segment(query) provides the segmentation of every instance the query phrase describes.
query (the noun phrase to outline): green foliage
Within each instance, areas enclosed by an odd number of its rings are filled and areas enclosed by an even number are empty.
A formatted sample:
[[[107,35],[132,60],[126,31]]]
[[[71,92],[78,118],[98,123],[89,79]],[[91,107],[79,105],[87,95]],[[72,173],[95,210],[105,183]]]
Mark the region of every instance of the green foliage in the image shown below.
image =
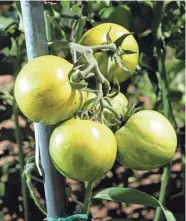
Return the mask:
[[[172,213],[162,206],[162,204],[155,198],[149,195],[138,190],[127,188],[115,187],[111,187],[100,192],[95,195],[94,198],[116,201],[122,202],[123,203],[140,204],[153,207],[161,207],[167,220],[168,221],[176,221]]]

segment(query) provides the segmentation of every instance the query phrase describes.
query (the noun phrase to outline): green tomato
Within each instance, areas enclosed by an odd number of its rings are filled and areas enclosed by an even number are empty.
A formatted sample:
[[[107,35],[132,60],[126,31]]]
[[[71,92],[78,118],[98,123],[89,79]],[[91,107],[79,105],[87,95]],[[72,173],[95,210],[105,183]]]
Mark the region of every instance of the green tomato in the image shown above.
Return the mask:
[[[127,110],[128,102],[128,100],[125,95],[120,92],[117,95],[110,99],[110,101],[112,104],[113,109],[116,110],[119,115],[123,118]],[[111,125],[115,123],[116,123],[115,117],[113,113],[109,110],[105,108],[103,109],[104,115],[104,116],[109,125],[112,130],[116,130],[118,127],[115,125]],[[97,96],[95,93],[91,93],[89,92],[87,96],[87,99],[83,108],[85,110],[89,110],[93,107],[92,106],[94,103]],[[111,105],[107,102],[106,102],[109,107]],[[97,108],[98,110],[99,108],[99,104]]]
[[[112,98],[111,102],[113,106],[113,109],[117,111],[117,112],[121,117],[122,118],[124,117],[127,110],[128,102],[128,100],[125,95],[120,92],[116,96]],[[115,118],[112,112],[109,110],[105,108],[103,111],[104,111],[104,115],[106,119],[110,124],[114,124],[115,122]],[[114,126],[110,128],[115,129],[117,128]]]
[[[89,120],[71,119],[56,128],[53,133],[50,140],[50,145],[49,149],[51,158],[54,164],[61,174],[69,178],[79,181],[93,181],[101,178],[110,170],[114,163],[116,158],[117,146],[115,137],[112,131],[108,127],[103,124]]]
[[[158,168],[168,163],[172,159],[176,149],[177,143],[177,139],[176,134],[174,129],[168,120],[161,114],[155,111],[148,110],[144,110],[134,114],[129,119],[123,127],[116,131],[115,136],[117,141],[118,149],[118,153],[117,157],[118,161],[124,165],[125,167],[137,170],[148,170]]]
[[[135,52],[136,53],[120,55],[120,58],[122,62],[130,72],[123,70],[114,59],[108,72],[108,68],[109,58],[109,53],[105,52],[95,52],[94,55],[97,60],[100,70],[105,76],[109,81],[111,81],[115,78],[117,79],[119,83],[120,83],[128,79],[135,72],[138,62],[139,50],[138,45],[135,39],[132,35],[128,35],[123,41],[119,47],[123,50],[127,50]],[[82,37],[79,43],[82,45],[87,46],[95,46],[100,45],[107,44],[107,38],[108,32],[112,42],[114,42],[122,36],[122,35],[131,33],[127,30],[127,29],[119,25],[112,23],[105,23],[98,25],[91,29],[86,32]],[[87,63],[85,59],[81,59],[81,63]]]
[[[71,87],[69,80],[68,75],[73,66],[73,65],[64,59],[56,56],[46,55],[34,59],[28,62],[22,69],[19,73],[16,79],[14,89],[14,93],[16,101],[20,109],[27,118],[35,122],[40,122],[44,124],[51,125],[58,123],[62,121],[70,118],[84,105],[85,97],[85,93],[77,90]]]

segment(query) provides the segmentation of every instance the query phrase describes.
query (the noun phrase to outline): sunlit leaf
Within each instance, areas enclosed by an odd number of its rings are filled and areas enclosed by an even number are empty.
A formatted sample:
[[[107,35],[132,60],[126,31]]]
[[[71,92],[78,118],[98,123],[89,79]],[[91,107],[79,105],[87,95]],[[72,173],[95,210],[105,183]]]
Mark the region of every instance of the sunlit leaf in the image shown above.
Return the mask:
[[[129,188],[115,187],[110,187],[112,188],[108,188],[98,193],[94,196],[94,199],[102,199],[116,201],[125,203],[136,204],[144,205],[154,207],[161,207],[167,220],[168,221],[176,221],[173,214],[168,210],[164,207],[162,205],[157,199],[150,195],[138,190]]]

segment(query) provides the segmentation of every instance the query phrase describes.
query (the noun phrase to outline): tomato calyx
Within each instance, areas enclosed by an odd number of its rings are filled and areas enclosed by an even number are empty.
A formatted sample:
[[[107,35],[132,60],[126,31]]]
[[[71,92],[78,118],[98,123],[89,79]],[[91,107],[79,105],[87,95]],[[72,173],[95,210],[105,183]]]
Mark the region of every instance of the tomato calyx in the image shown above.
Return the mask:
[[[129,50],[125,50],[120,47],[122,46],[120,46],[125,39],[133,33],[127,33],[129,34],[124,34],[120,37],[114,42],[113,43],[115,44],[116,48],[115,52],[108,51],[108,61],[107,74],[109,74],[111,68],[114,63],[118,63],[116,64],[123,70],[129,74],[129,76],[132,76],[132,73],[126,66],[123,62],[121,58],[121,56],[125,55],[129,55],[137,53],[136,51]],[[109,38],[109,34],[107,34],[107,42],[109,42],[112,40]]]
[[[136,103],[132,104],[129,102],[127,109],[124,105],[123,108],[124,113],[125,111],[125,116],[123,118],[121,122],[122,122],[121,125],[121,127],[124,126],[131,116],[135,114],[136,112],[140,111],[141,107],[136,107]]]
[[[117,78],[114,78],[112,82],[111,83],[111,91],[108,95],[109,98],[112,98],[118,95],[120,91],[120,86],[118,81]]]
[[[114,108],[112,103],[111,98],[107,97],[105,97],[100,100],[100,104],[95,105],[95,101],[93,104],[91,107],[91,108],[83,110],[78,111],[76,115],[77,118],[93,120],[93,121],[97,121],[103,123],[107,125],[114,125],[115,124],[109,124],[106,119],[105,116],[105,111],[103,110],[109,110],[112,114],[114,116],[112,116],[117,124],[117,125],[121,125],[122,117]]]

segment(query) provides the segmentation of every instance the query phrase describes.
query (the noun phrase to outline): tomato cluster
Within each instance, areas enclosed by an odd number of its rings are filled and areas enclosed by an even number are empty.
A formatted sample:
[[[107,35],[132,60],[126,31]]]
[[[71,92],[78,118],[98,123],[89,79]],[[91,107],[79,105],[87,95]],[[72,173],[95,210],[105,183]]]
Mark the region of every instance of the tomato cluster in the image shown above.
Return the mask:
[[[102,104],[94,105],[98,95],[91,91],[72,88],[69,75],[73,65],[64,59],[56,56],[47,55],[36,58],[26,64],[17,76],[15,84],[15,98],[20,109],[27,118],[35,122],[40,122],[47,125],[58,125],[55,129],[50,139],[50,156],[56,168],[65,176],[72,179],[82,181],[91,181],[102,178],[112,167],[116,159],[126,167],[137,170],[147,170],[157,168],[163,166],[171,160],[175,152],[177,141],[176,134],[172,126],[166,118],[161,114],[157,112],[148,110],[140,111],[131,115],[129,102],[125,95],[120,92],[113,89],[108,94],[103,96]],[[110,51],[103,51],[95,52],[94,55],[98,63],[98,67],[107,80],[111,82],[114,78],[120,83],[129,78],[135,70],[138,62],[138,57],[139,51],[137,42],[131,34],[124,28],[119,25],[107,23],[96,26],[85,33],[79,43],[87,47],[107,44],[109,33],[109,40],[114,43],[125,34],[125,38],[117,46],[120,51],[119,58],[122,64],[127,69],[123,69],[114,59],[109,66],[109,56],[112,56]],[[85,59],[81,59],[80,63],[86,63]],[[125,54],[126,51],[131,52]]]

